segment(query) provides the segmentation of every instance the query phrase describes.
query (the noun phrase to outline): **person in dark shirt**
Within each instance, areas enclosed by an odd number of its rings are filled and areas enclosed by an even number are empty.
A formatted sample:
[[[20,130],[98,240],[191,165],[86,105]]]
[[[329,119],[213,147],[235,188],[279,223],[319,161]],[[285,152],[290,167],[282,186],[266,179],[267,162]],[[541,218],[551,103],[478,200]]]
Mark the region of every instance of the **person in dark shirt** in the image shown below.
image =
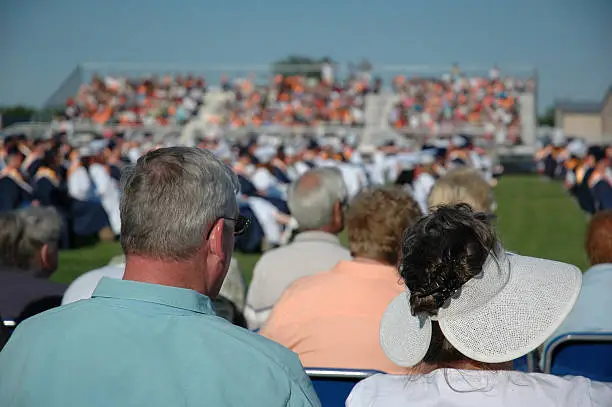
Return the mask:
[[[33,199],[33,192],[31,187],[26,181],[20,170],[24,157],[20,150],[16,147],[11,147],[6,152],[5,159],[6,167],[0,173],[0,213],[6,212],[29,205]]]
[[[53,207],[30,207],[0,215],[0,310],[5,320],[11,320],[17,323],[31,316],[48,309],[60,305],[66,286],[62,284],[49,281],[48,277],[56,270],[58,263],[58,243],[61,232],[61,218]]]

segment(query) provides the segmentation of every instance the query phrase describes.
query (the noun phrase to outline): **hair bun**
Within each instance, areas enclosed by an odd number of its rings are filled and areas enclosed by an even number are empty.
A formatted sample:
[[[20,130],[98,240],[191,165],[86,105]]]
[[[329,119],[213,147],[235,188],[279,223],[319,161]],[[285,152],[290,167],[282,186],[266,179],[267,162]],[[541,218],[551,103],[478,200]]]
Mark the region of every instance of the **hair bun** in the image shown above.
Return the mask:
[[[421,313],[436,315],[439,309],[467,282],[482,271],[482,267],[490,251],[498,241],[486,215],[474,212],[468,205],[459,204],[454,206],[441,207],[435,212],[423,218],[406,232],[399,269],[410,292],[411,311],[415,315]]]

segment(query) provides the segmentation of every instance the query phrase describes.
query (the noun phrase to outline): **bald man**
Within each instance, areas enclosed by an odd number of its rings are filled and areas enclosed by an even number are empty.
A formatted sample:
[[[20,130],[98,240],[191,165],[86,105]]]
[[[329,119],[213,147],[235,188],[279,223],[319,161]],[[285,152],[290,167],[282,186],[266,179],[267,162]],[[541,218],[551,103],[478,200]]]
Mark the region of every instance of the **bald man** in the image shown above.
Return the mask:
[[[348,192],[341,173],[338,169],[329,167],[309,170],[290,186],[288,193],[288,204],[293,218],[297,221],[299,232],[292,243],[265,253],[255,266],[253,277],[247,296],[247,302],[244,313],[249,329],[259,329],[265,322],[272,309],[284,291],[296,280],[328,269],[336,265],[340,260],[351,260],[350,252],[342,246],[337,236],[344,228],[344,208],[347,202]]]

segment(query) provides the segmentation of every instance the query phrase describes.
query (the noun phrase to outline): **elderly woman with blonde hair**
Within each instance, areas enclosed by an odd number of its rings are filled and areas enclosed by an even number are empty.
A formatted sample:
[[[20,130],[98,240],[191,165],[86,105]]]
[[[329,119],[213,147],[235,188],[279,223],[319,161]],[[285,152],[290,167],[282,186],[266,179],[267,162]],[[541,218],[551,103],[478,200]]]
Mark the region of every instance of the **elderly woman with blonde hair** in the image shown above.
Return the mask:
[[[487,182],[480,172],[471,168],[461,167],[452,170],[437,180],[429,193],[427,203],[430,210],[441,205],[450,205],[462,203],[467,204],[475,210],[480,212],[493,213],[496,208],[496,204],[491,184]]]

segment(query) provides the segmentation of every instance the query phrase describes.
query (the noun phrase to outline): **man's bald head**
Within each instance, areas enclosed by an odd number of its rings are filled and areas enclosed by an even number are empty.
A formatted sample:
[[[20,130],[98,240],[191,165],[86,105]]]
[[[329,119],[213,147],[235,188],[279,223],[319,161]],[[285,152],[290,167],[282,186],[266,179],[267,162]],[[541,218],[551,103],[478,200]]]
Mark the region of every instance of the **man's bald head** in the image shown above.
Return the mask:
[[[348,195],[347,189],[339,169],[331,168],[319,168],[308,171],[294,183],[290,187],[288,195],[288,203],[292,216],[298,221],[300,231],[313,230],[322,230],[339,228],[338,232],[342,229],[342,225],[333,225],[335,208],[346,202]]]

